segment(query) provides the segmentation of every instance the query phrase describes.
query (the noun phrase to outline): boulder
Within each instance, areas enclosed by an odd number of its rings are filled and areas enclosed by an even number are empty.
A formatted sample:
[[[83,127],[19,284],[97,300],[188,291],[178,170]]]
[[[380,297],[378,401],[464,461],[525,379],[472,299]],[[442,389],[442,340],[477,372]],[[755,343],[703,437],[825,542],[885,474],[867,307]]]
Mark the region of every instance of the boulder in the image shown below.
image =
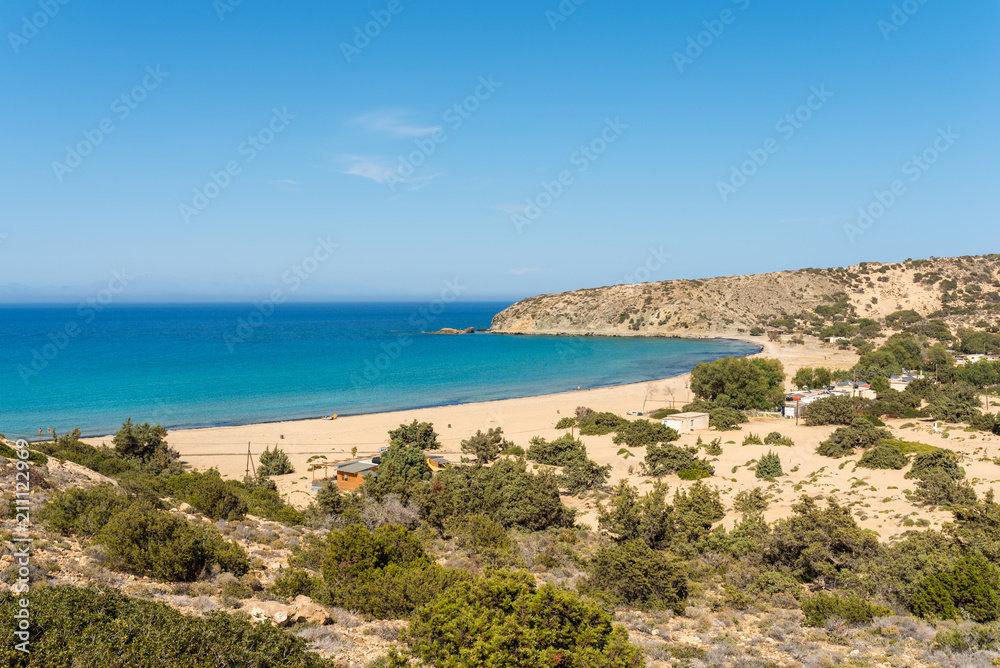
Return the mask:
[[[177,510],[182,513],[193,513],[194,511],[193,507],[189,504],[183,501],[178,507],[177,505]]]
[[[251,617],[259,621],[267,620],[276,625],[282,627],[290,625],[295,614],[295,608],[275,601],[255,601],[249,606],[248,611]]]
[[[323,625],[331,623],[331,618],[327,610],[313,601],[310,597],[303,595],[299,595],[292,601],[296,612],[292,620],[296,623],[314,623],[319,625]]]

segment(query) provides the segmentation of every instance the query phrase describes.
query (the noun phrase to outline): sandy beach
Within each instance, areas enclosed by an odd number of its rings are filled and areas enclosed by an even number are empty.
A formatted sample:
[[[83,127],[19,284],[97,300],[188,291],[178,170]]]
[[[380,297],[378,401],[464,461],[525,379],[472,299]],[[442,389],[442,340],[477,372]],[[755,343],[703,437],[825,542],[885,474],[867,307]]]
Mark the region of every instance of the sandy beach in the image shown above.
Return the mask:
[[[681,407],[691,399],[688,374],[655,381],[542,396],[347,417],[170,431],[167,442],[181,453],[181,459],[200,471],[215,466],[224,477],[241,479],[246,471],[248,443],[255,462],[265,447],[278,445],[287,453],[297,472],[275,478],[282,494],[294,505],[302,508],[310,502],[313,475],[308,460],[334,462],[351,458],[351,449],[356,447],[358,456],[374,455],[387,441],[387,431],[413,419],[432,422],[443,446],[439,453],[454,461],[460,460],[460,442],[477,431],[500,426],[506,438],[525,448],[533,435],[552,439],[562,434],[553,427],[560,418],[572,415],[578,405],[624,415],[629,411],[652,411],[664,407]],[[707,430],[681,436],[680,445],[693,445],[699,435],[706,442],[721,436],[724,453],[713,461],[717,474],[705,482],[718,487],[728,507],[738,492],[764,484],[773,496],[767,516],[768,521],[789,514],[791,505],[803,494],[827,496],[855,507],[860,524],[889,539],[912,524],[934,526],[950,519],[949,513],[918,508],[907,500],[904,491],[915,486],[898,471],[854,470],[857,457],[837,460],[816,455],[815,448],[833,431],[833,427],[804,427],[786,419],[754,419],[739,431],[719,432]],[[968,477],[980,493],[1000,482],[1000,466],[993,463],[999,438],[988,434],[941,430],[931,434],[930,422],[897,420],[888,423],[898,438],[950,448],[962,454]],[[857,356],[810,339],[804,346],[753,339],[746,339],[763,346],[762,355],[782,360],[788,379],[802,366],[851,367]],[[612,483],[626,477],[643,491],[652,485],[652,479],[637,475],[643,452],[624,460],[609,436],[583,438],[591,458],[600,464],[612,464]],[[749,463],[772,449],[779,454],[786,475],[773,484],[757,480]],[[740,445],[749,431],[764,436],[774,430],[794,439],[794,447]],[[578,521],[597,529],[593,501],[564,496],[564,502],[579,509]],[[669,475],[665,480],[673,488],[692,484]],[[97,438],[92,443],[109,442],[109,438]],[[899,428],[908,421],[913,427]]]

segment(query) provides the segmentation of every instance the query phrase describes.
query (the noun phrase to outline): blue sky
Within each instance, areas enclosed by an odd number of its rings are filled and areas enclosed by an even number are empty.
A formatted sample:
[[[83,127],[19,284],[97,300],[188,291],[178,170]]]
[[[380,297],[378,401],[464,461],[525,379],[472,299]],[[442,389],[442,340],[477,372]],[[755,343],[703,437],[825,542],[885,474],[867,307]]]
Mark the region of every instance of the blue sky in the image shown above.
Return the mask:
[[[219,0],[149,3],[10,0],[0,12],[3,149],[0,153],[0,301],[78,300],[118,279],[120,301],[254,299],[280,288],[292,299],[425,299],[458,287],[462,299],[505,299],[644,279],[663,280],[998,251],[995,196],[1000,137],[1000,7],[994,2],[925,0],[771,4],[750,0],[690,3],[566,1],[280,3]]]

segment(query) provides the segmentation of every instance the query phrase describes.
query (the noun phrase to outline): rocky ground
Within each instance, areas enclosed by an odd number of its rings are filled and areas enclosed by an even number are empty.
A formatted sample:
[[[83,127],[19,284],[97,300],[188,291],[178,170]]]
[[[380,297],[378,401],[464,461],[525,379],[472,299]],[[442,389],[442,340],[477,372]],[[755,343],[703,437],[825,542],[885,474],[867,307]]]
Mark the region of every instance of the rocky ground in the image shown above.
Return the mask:
[[[936,258],[888,264],[873,262],[844,268],[799,270],[753,275],[619,285],[525,298],[494,317],[491,331],[503,333],[693,336],[736,336],[782,316],[806,313],[815,318],[815,308],[834,304],[841,294],[857,316],[878,319],[899,310],[914,309],[926,318],[947,307],[941,317],[954,326],[971,324],[983,317],[995,318],[1000,300],[1000,255],[954,258]]]
[[[804,628],[794,600],[771,600],[764,609],[736,610],[726,606],[722,584],[705,575],[714,567],[706,561],[698,580],[706,584],[695,588],[684,614],[623,610],[616,613],[616,622],[628,628],[632,642],[645,649],[649,666],[885,666],[988,666],[999,654],[985,652],[956,654],[934,646],[934,638],[940,629],[906,616],[880,618],[870,625],[854,627],[833,621],[824,628]],[[165,603],[187,614],[202,615],[212,610],[242,611],[262,623],[276,624],[307,640],[313,650],[346,666],[365,667],[397,643],[407,622],[367,620],[350,611],[322,606],[304,596],[288,601],[268,593],[276,575],[288,566],[289,558],[313,530],[286,526],[251,516],[240,522],[214,522],[221,532],[247,549],[253,570],[241,579],[226,573],[206,573],[197,582],[168,584],[109,570],[102,548],[48,532],[42,525],[32,525],[30,535],[34,538],[32,576],[37,584],[113,587],[131,596]],[[510,565],[530,569],[540,581],[573,588],[584,576],[584,561],[608,540],[592,531],[581,529],[516,535],[517,550]],[[55,490],[70,486],[88,486],[108,480],[77,465],[50,460],[48,467],[34,471],[33,512]],[[479,571],[491,564],[430,532],[420,531],[421,538],[442,565]],[[9,589],[14,576],[11,539],[16,525],[12,517],[0,519],[0,539],[7,553],[0,557],[0,592]],[[0,488],[9,499],[14,478],[12,462],[0,460]],[[196,522],[211,521],[181,502],[170,511]]]

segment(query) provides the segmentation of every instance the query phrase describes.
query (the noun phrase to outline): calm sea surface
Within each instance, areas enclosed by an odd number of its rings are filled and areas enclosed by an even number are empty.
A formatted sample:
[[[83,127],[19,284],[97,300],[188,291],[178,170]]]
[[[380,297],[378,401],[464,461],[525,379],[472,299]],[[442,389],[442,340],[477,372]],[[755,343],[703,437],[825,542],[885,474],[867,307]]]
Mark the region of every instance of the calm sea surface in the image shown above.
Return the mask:
[[[37,437],[39,427],[55,427],[60,433],[78,426],[87,435],[111,434],[127,417],[175,428],[246,423],[337,414],[346,415],[537,395],[655,379],[686,372],[699,362],[755,352],[758,347],[738,341],[626,338],[471,335],[451,336],[422,333],[446,327],[488,327],[493,316],[509,303],[437,303],[283,304],[266,314],[247,304],[109,306],[100,311],[74,306],[0,307],[0,432],[10,437]]]

